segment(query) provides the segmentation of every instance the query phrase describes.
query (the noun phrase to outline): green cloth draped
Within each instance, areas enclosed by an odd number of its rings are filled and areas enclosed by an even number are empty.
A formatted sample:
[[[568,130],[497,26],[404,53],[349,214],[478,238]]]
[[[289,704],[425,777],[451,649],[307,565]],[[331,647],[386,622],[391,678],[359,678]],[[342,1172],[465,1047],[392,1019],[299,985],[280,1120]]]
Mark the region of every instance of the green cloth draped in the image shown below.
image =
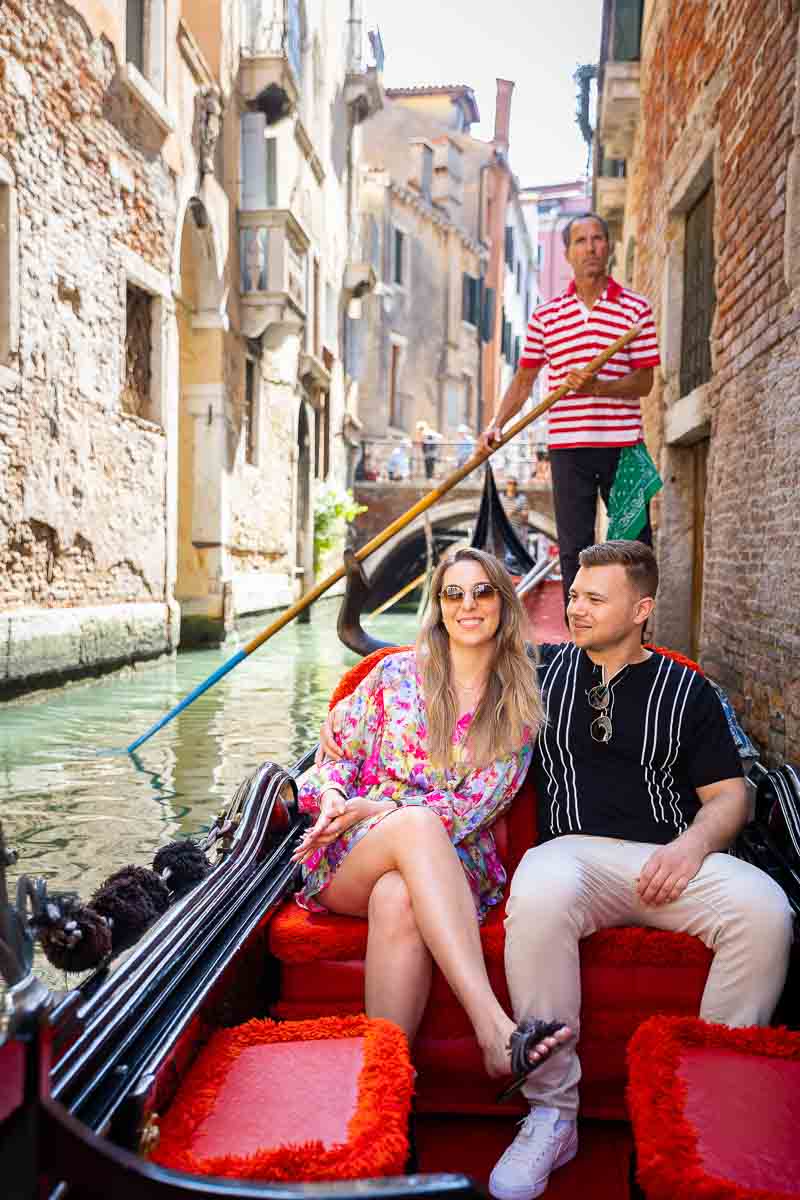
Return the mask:
[[[608,540],[635,540],[645,526],[647,517],[647,504],[663,485],[656,467],[643,442],[622,448],[608,503]]]

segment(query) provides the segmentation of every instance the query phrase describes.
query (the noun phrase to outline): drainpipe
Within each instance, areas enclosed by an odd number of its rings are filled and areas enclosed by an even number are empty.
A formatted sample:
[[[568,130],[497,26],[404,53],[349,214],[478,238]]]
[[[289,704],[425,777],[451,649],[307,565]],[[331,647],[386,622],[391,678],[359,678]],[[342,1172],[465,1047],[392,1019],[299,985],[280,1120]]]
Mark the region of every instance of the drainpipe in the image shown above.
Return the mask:
[[[476,417],[477,433],[482,432],[484,423],[483,402],[483,340],[482,335],[484,295],[484,268],[481,260],[480,267],[480,296],[481,300],[479,317],[477,329],[478,363],[476,407]],[[485,173],[491,163],[487,160],[479,167],[479,179],[477,225],[477,241],[480,246],[483,242],[483,222]]]

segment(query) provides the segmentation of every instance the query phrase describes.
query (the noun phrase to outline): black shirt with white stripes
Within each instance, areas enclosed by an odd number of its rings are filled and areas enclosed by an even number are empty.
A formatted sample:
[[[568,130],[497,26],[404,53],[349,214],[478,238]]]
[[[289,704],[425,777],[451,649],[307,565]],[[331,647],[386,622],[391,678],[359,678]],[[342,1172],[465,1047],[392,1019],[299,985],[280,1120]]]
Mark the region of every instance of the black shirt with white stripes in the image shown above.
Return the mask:
[[[743,775],[740,760],[721,705],[711,685],[699,673],[655,652],[645,662],[627,665],[610,683],[607,713],[611,723],[611,738],[605,743],[592,739],[590,727],[601,711],[589,704],[588,692],[602,682],[601,668],[572,643],[540,645],[539,678],[548,721],[540,730],[533,768],[537,790],[539,841],[574,832],[664,845],[690,825],[700,807],[696,788]]]

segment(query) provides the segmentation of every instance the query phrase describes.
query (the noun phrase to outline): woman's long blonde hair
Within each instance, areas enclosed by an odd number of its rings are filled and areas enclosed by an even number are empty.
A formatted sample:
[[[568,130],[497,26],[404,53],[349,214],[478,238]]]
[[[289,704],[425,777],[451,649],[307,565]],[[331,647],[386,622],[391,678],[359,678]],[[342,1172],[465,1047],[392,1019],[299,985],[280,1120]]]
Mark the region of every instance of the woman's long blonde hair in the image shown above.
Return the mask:
[[[440,596],[446,571],[458,561],[475,561],[501,595],[501,612],[495,640],[495,652],[486,687],[471,722],[467,744],[470,767],[479,767],[520,749],[526,736],[534,737],[545,718],[536,673],[536,660],[528,656],[522,634],[523,610],[509,573],[495,557],[481,550],[465,547],[450,553],[441,560],[432,576],[430,607],[417,639],[417,654],[428,717],[428,750],[432,762],[441,768],[452,761],[452,734],[459,715],[453,683],[448,634],[443,621]]]

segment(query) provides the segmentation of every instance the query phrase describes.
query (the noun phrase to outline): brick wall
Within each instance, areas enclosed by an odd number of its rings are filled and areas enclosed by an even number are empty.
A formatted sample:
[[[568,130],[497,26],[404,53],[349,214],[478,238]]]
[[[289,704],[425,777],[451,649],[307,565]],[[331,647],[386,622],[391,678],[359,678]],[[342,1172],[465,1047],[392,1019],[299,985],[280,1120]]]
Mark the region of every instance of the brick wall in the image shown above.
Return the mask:
[[[20,344],[0,375],[0,604],[5,609],[28,605],[53,607],[165,598],[165,437],[160,427],[144,418],[122,413],[120,401],[126,297],[119,247],[134,251],[159,272],[168,276],[174,235],[174,178],[159,155],[161,140],[148,115],[135,107],[120,89],[114,52],[105,37],[94,37],[82,19],[58,0],[5,0],[0,17],[0,153],[16,179],[18,213]]]
[[[797,67],[797,7],[788,0],[664,0],[649,7],[642,48],[641,116],[629,174],[625,233],[637,239],[635,286],[653,300],[662,336],[665,369],[645,407],[646,435],[665,477],[658,548],[665,584],[661,605],[662,629],[683,630],[687,624],[675,606],[687,604],[686,572],[693,568],[689,547],[697,508],[684,447],[666,445],[665,432],[671,407],[679,400],[674,350],[681,309],[670,307],[669,264],[691,195],[693,170],[700,174],[704,158],[711,163],[715,190],[716,308],[712,331],[712,377],[703,396],[710,432],[705,517],[703,600],[699,652],[704,666],[728,689],[752,736],[765,748],[769,761],[800,760],[800,610],[793,569],[800,542],[800,402],[797,383],[800,358],[800,297],[786,286],[793,266],[785,260],[787,167],[794,142],[793,121]]]

